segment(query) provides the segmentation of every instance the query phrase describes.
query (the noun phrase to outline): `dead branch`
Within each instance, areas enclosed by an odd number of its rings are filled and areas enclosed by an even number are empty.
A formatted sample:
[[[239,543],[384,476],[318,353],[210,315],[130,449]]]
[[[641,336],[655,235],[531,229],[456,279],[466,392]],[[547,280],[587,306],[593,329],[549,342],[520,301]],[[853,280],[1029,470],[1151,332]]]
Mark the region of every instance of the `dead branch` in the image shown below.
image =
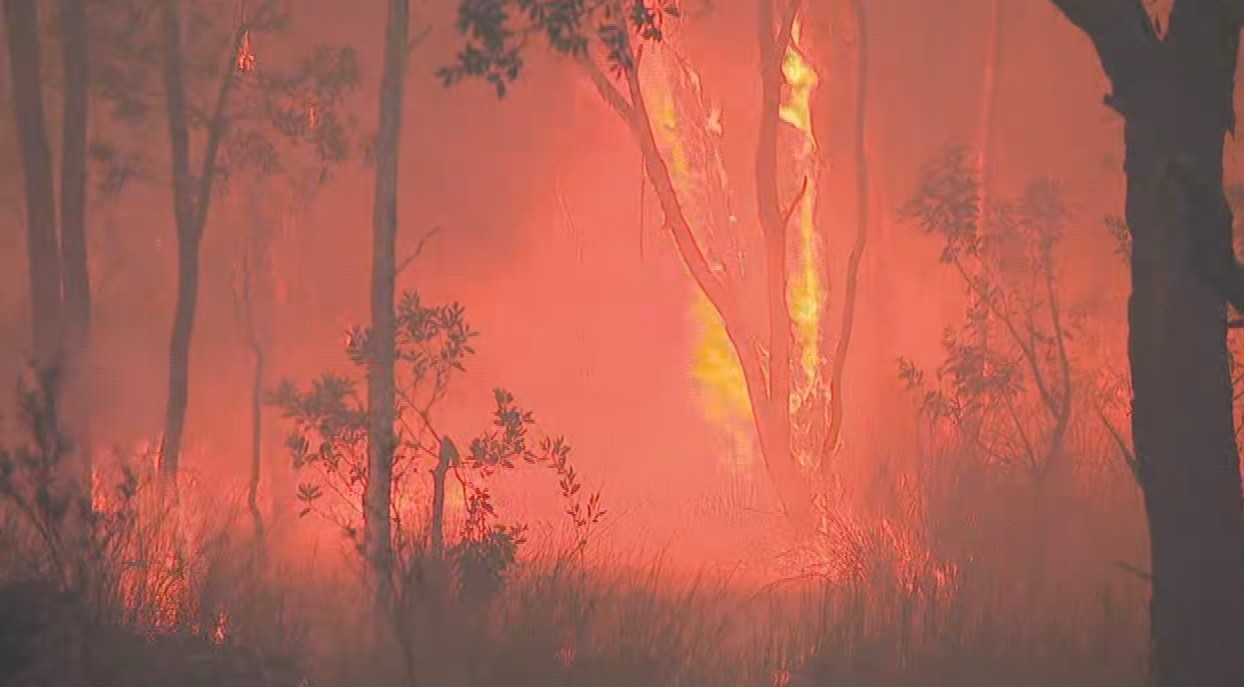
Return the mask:
[[[402,260],[398,265],[395,274],[400,274],[416,259],[420,256],[428,240],[438,233],[440,229],[439,225],[432,228],[421,237],[412,253]]]

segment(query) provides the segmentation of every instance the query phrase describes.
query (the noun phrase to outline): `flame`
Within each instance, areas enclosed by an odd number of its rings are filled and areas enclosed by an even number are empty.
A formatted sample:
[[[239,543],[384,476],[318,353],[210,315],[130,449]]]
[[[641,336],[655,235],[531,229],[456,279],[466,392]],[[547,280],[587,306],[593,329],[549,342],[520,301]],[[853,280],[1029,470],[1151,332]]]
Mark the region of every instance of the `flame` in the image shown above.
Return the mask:
[[[219,611],[213,628],[210,634],[210,638],[212,642],[218,645],[223,644],[228,637],[229,616],[226,610]]]
[[[256,58],[252,48],[250,32],[248,30],[243,32],[242,40],[236,60],[237,70],[242,73],[248,73],[254,71],[256,67]]]
[[[727,177],[718,141],[724,132],[721,107],[704,103],[699,75],[661,46],[655,46],[645,63],[645,94],[652,107],[654,133],[667,161],[671,177],[685,211],[701,241],[715,230],[736,233],[735,219],[727,207],[713,207],[713,192],[721,193],[727,190]],[[755,466],[754,434],[750,403],[741,366],[720,317],[699,288],[691,286],[692,318],[699,337],[693,356],[691,374],[699,391],[705,416],[720,429],[729,449],[723,452],[722,467],[730,473],[745,473]],[[715,243],[705,247],[711,261],[722,248]],[[720,264],[713,264],[714,269],[724,269]]]
[[[728,181],[718,140],[724,135],[723,112],[718,105],[705,103],[699,75],[690,66],[658,48],[647,61],[646,97],[653,104],[654,130],[685,211],[703,242],[707,233],[714,237],[706,252],[728,258],[727,243],[740,232],[728,207]],[[821,263],[816,222],[817,139],[812,125],[811,102],[820,77],[804,55],[802,29],[796,20],[782,66],[784,89],[778,117],[794,135],[794,143],[782,147],[787,166],[783,173],[808,182],[797,207],[798,229],[794,242],[788,289],[789,314],[796,339],[797,370],[790,400],[792,412],[823,387],[821,345],[826,290],[820,270]],[[697,287],[693,289],[691,314],[700,336],[693,353],[692,374],[701,395],[706,418],[722,429],[731,446],[723,466],[733,473],[756,465],[752,410],[741,365],[718,314]],[[809,451],[799,457],[806,465],[815,459]],[[726,195],[724,210],[715,206],[722,201],[714,193]]]
[[[799,134],[799,147],[793,155],[796,170],[808,182],[799,201],[797,244],[794,257],[797,264],[788,285],[788,304],[796,335],[802,376],[796,376],[791,400],[792,410],[817,389],[821,364],[820,343],[825,292],[818,266],[822,261],[818,254],[816,218],[817,139],[812,125],[811,102],[813,93],[819,83],[819,75],[803,55],[801,24],[797,18],[792,25],[791,42],[786,51],[782,72],[787,86],[778,116]],[[801,456],[806,464],[813,456]]]
[[[305,106],[308,129],[313,131],[317,128],[319,121],[319,105],[318,100],[315,95],[309,95],[306,100]]]

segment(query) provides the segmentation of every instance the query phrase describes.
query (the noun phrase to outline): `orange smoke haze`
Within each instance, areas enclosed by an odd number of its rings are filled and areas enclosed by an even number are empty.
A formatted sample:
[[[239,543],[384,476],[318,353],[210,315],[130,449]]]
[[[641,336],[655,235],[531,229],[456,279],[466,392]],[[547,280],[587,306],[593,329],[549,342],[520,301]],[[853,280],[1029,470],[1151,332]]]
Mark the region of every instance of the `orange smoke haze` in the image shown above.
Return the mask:
[[[416,24],[431,31],[413,53],[401,150],[399,260],[434,226],[440,229],[399,278],[399,289],[418,289],[429,302],[460,301],[480,336],[475,357],[443,406],[441,426],[461,444],[488,427],[492,387],[508,388],[547,431],[568,437],[586,483],[604,492],[612,544],[678,548],[691,564],[727,563],[773,552],[780,523],[766,475],[753,455],[750,421],[735,397],[706,399],[703,376],[732,374],[732,365],[671,242],[627,130],[575,68],[533,51],[524,77],[503,102],[478,83],[447,90],[433,76],[457,45],[448,1],[415,9]],[[897,217],[925,161],[950,144],[975,142],[988,17],[986,0],[870,1],[871,162],[876,210],[861,277],[855,339],[847,369],[843,480],[865,502],[871,493],[864,483],[877,456],[903,457],[915,451],[914,401],[898,384],[896,358],[904,355],[931,369],[940,360],[942,330],[963,321],[962,286],[937,261],[940,245]],[[1060,269],[1069,300],[1085,300],[1106,323],[1121,322],[1124,274],[1100,217],[1119,208],[1122,186],[1119,124],[1099,102],[1106,87],[1087,41],[1055,14],[1049,2],[1005,0],[1006,28],[1001,40],[990,193],[1014,196],[1034,177],[1051,176],[1065,187],[1075,213]],[[175,268],[172,217],[164,187],[138,187],[95,214],[96,341],[98,438],[129,447],[159,433]],[[273,248],[278,297],[269,381],[305,381],[328,369],[344,371],[343,338],[349,325],[367,323],[371,173],[355,158],[312,200],[261,190],[266,218],[282,226]],[[240,185],[223,196],[206,231],[203,295],[194,339],[185,465],[205,480],[241,489],[248,462],[250,362],[232,298],[235,267],[252,215]],[[808,251],[830,268],[799,273],[799,288],[827,295],[826,313],[816,312],[816,298],[802,302],[799,336],[815,337],[817,316],[837,323],[841,282],[855,220],[850,108],[852,66],[819,6],[802,18],[800,39],[824,48],[806,65],[788,60],[787,79],[813,89],[805,123],[794,95],[783,119],[806,124],[828,184],[795,215],[792,233],[828,221],[828,244]],[[752,2],[688,2],[690,21],[667,45],[693,66],[720,121],[723,162],[730,175],[733,211],[745,223],[756,217],[752,176],[760,90]],[[302,44],[345,41],[361,51],[365,80],[353,105],[364,130],[374,128],[383,4],[302,0],[292,34]],[[0,380],[15,378],[28,327],[23,235],[14,216],[1,219]],[[555,519],[561,507],[552,477],[541,474],[512,488],[517,518]],[[271,409],[266,412],[268,488],[294,488],[281,443],[287,429]],[[1105,361],[1122,369],[1120,330],[1110,327],[1097,348]],[[259,63],[282,60],[290,46],[247,42]],[[756,508],[744,522],[718,514],[732,504]],[[0,119],[4,148],[13,142],[12,121]]]

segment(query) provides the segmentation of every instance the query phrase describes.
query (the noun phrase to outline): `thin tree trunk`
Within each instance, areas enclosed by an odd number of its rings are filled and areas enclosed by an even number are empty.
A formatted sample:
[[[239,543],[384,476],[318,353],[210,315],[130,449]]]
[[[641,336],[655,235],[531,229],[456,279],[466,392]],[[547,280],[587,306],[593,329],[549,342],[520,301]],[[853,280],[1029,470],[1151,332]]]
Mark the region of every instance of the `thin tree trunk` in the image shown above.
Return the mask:
[[[978,221],[982,226],[987,219],[990,209],[994,120],[997,106],[997,73],[1000,60],[1000,43],[1004,22],[1002,10],[1002,0],[990,0],[988,24],[988,33],[978,123],[976,150],[979,184]]]
[[[252,334],[251,349],[254,361],[251,395],[251,452],[247,496],[247,504],[252,520],[256,549],[262,555],[265,545],[265,531],[263,515],[259,505],[259,491],[262,474],[263,442],[263,427],[262,423],[264,384],[266,369],[266,359],[263,346],[256,335]]]
[[[1107,100],[1125,118],[1126,215],[1132,235],[1132,291],[1129,304],[1129,352],[1134,396],[1132,430],[1150,532],[1152,581],[1151,618],[1153,676],[1158,687],[1237,687],[1244,683],[1244,503],[1233,427],[1232,388],[1227,355],[1225,295],[1214,266],[1203,260],[1226,261],[1238,272],[1231,246],[1231,216],[1222,194],[1224,137],[1234,126],[1232,95],[1241,21],[1225,3],[1178,1],[1171,12],[1169,32],[1160,39],[1139,0],[1053,0],[1066,17],[1092,39],[1114,91]]]
[[[183,75],[183,57],[181,45],[181,0],[164,0],[164,81],[172,165],[174,213],[178,247],[178,273],[177,296],[169,348],[168,393],[161,453],[161,478],[174,487],[178,473],[189,393],[190,351],[197,308],[200,279],[200,248],[209,210],[219,148],[228,124],[226,114],[230,95],[236,79],[235,60],[246,32],[244,24],[237,29],[226,60],[216,101],[209,124],[201,171],[197,180],[192,177],[188,118]]]
[[[364,497],[364,552],[371,566],[376,588],[376,601],[379,612],[387,610],[392,601],[392,568],[391,507],[393,470],[395,407],[395,302],[398,164],[409,19],[409,0],[389,0],[376,151],[376,170],[373,215],[373,253],[372,257],[370,354],[368,367],[369,439],[368,471]]]
[[[31,307],[33,359],[42,369],[59,365],[61,356],[61,319],[62,315],[61,272],[51,160],[44,116],[42,66],[39,41],[41,30],[38,15],[38,0],[4,0],[4,8],[16,127],[19,135],[25,194]]]
[[[855,121],[854,151],[856,194],[856,236],[848,259],[844,283],[843,308],[837,343],[831,363],[829,386],[830,415],[828,428],[820,455],[820,467],[823,477],[829,479],[835,466],[832,457],[839,444],[845,419],[844,382],[854,327],[859,281],[859,272],[867,243],[871,219],[871,193],[869,161],[869,82],[868,26],[866,9],[862,0],[852,0],[851,7],[856,30]]]
[[[83,0],[60,0],[61,42],[65,76],[60,201],[60,244],[63,283],[64,325],[66,356],[64,399],[68,429],[74,441],[74,457],[70,476],[78,482],[89,502],[92,474],[92,456],[90,415],[92,366],[90,353],[91,299],[86,232],[88,100],[88,81],[89,77],[86,20]]]
[[[765,403],[753,406],[753,412],[761,415],[768,431],[760,439],[771,473],[779,462],[794,469],[799,468],[792,449],[790,402],[792,388],[792,345],[793,333],[788,298],[788,233],[790,214],[782,211],[778,181],[778,129],[780,121],[781,95],[784,82],[782,67],[791,38],[792,26],[802,0],[793,0],[785,12],[776,13],[776,0],[758,0],[758,38],[760,49],[760,72],[762,88],[760,125],[754,161],[758,212],[765,239],[767,304],[769,328],[768,337],[768,394]],[[810,505],[792,502],[785,503],[789,515],[795,517],[803,527],[812,524]]]

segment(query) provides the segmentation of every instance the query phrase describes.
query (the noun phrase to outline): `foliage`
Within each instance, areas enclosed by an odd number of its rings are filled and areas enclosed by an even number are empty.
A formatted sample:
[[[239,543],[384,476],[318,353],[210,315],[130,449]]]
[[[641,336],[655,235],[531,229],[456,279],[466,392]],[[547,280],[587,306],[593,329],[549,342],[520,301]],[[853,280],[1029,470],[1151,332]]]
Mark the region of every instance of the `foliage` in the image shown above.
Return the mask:
[[[120,477],[104,507],[92,503],[90,477],[72,479],[68,472],[79,464],[73,455],[75,449],[62,432],[57,396],[59,372],[49,369],[32,369],[19,381],[17,425],[22,434],[14,445],[0,445],[0,508],[8,517],[5,527],[21,548],[28,575],[48,582],[57,592],[101,606],[113,601],[118,581],[107,563],[116,559],[132,533],[139,483],[137,472],[123,462]]]
[[[293,5],[287,0],[250,0],[241,14],[233,0],[195,0],[186,3],[187,38],[183,60],[191,130],[205,133],[220,122],[225,134],[213,174],[219,183],[246,173],[301,175],[310,167],[321,182],[328,180],[332,166],[349,158],[351,132],[357,125],[345,110],[346,100],[361,81],[358,54],[352,46],[316,45],[282,66],[261,52],[286,36],[293,22]],[[163,62],[159,4],[146,0],[103,0],[91,3],[92,43],[92,86],[110,116],[89,146],[97,189],[106,196],[120,193],[131,180],[164,181],[149,146],[151,127],[161,126],[161,66]],[[227,102],[217,101],[225,78],[238,81]],[[234,44],[242,45],[235,55]]]
[[[946,424],[955,434],[978,448],[989,461],[1039,473],[1047,469],[1062,451],[1073,402],[1075,372],[1069,347],[1081,327],[1084,311],[1063,305],[1054,255],[1070,216],[1058,187],[1049,180],[1034,180],[1020,197],[996,202],[983,222],[979,216],[980,191],[971,151],[956,147],[927,164],[916,193],[903,208],[903,215],[943,241],[940,261],[960,276],[969,304],[964,324],[944,333],[945,356],[931,385],[914,362],[900,359],[900,376],[912,389],[922,391],[921,409],[932,422]]]
[[[616,73],[632,69],[639,56],[634,41],[659,41],[664,37],[664,18],[681,16],[678,6],[673,0],[460,0],[455,29],[468,40],[456,57],[455,63],[437,70],[437,75],[447,87],[468,78],[480,78],[494,87],[499,97],[504,97],[510,84],[518,79],[524,64],[523,50],[532,38],[542,38],[554,52],[578,59],[588,57],[594,47],[603,53],[611,69]]]
[[[414,525],[429,519],[419,496],[428,496],[428,486],[421,478],[438,464],[444,451],[450,458],[449,470],[466,497],[466,511],[459,542],[450,551],[463,567],[472,566],[488,578],[497,578],[514,562],[525,528],[501,523],[487,481],[499,471],[538,465],[551,469],[558,477],[567,512],[583,540],[587,530],[605,515],[596,492],[584,500],[580,480],[569,460],[571,447],[560,437],[533,437],[534,415],[517,405],[511,393],[496,389],[492,426],[470,442],[468,454],[460,456],[449,437],[436,430],[433,411],[446,394],[454,375],[465,371],[465,361],[475,352],[472,343],[477,334],[465,320],[463,308],[457,304],[426,306],[415,292],[407,292],[401,298],[396,312],[398,376],[395,436],[393,498],[394,547],[408,563],[424,549],[424,529]],[[333,521],[358,543],[364,486],[367,475],[367,403],[353,378],[327,373],[303,390],[286,381],[270,394],[268,401],[281,409],[294,428],[287,441],[296,469],[312,469],[312,476],[297,487],[303,516],[315,511]],[[345,353],[356,370],[366,370],[371,332],[357,326],[351,330]]]

